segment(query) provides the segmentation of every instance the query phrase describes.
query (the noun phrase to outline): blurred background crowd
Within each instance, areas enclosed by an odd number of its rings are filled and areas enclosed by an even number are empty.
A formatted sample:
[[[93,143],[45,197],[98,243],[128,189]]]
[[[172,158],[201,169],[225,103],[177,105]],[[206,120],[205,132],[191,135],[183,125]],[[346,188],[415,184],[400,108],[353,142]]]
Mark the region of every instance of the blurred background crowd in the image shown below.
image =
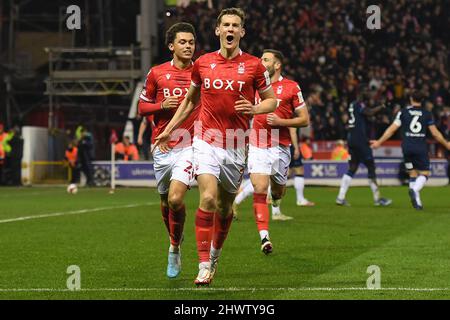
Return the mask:
[[[164,41],[165,31],[173,24],[180,21],[191,22],[197,29],[197,50],[194,58],[219,48],[219,41],[214,32],[217,15],[225,7],[241,7],[247,13],[246,34],[241,43],[242,50],[258,56],[268,47],[280,50],[285,56],[284,74],[300,84],[311,113],[311,127],[301,130],[304,144],[312,147],[320,141],[334,141],[324,144],[329,152],[337,145],[336,141],[346,139],[348,118],[347,107],[366,87],[371,90],[370,98],[364,102],[370,107],[384,104],[388,107],[368,120],[369,139],[379,137],[392,121],[396,113],[407,104],[410,90],[420,88],[426,95],[425,107],[433,113],[438,128],[449,140],[450,134],[450,16],[450,0],[379,0],[375,2],[347,0],[156,0],[152,1],[106,0],[71,0],[70,4],[79,5],[81,12],[81,29],[72,31],[65,28],[67,0],[38,0],[30,1],[9,0],[0,3],[0,123],[4,124],[4,133],[14,132],[17,138],[23,126],[48,127],[50,132],[75,132],[80,124],[90,133],[90,140],[95,149],[90,158],[100,160],[111,158],[111,131],[117,132],[116,140],[122,143],[115,149],[117,158],[136,159],[134,148],[128,146],[135,144],[139,152],[139,160],[149,159],[148,146],[151,126],[147,126],[144,141],[136,141],[142,119],[132,113],[133,93],[143,80],[150,66],[162,63],[171,58]],[[80,86],[77,82],[64,93],[49,96],[48,78],[53,78],[50,69],[55,68],[64,73],[90,71],[92,83],[101,82],[97,74],[118,71],[128,59],[131,63],[125,74],[134,75],[123,82],[128,92],[118,92],[122,87],[118,85],[104,89],[99,85]],[[381,29],[373,30],[367,29],[367,7],[374,4],[381,8]],[[68,50],[57,61],[47,48]],[[442,150],[435,152],[430,138],[432,156],[444,157]],[[57,157],[49,153],[48,160],[60,160],[61,152]],[[73,134],[66,134],[66,141],[77,140]],[[82,62],[77,70],[75,58]],[[99,54],[94,54],[94,48],[99,48]],[[142,42],[144,38],[151,41],[146,44]],[[392,139],[400,139],[399,132]],[[134,150],[126,154],[122,150]]]
[[[247,12],[246,31],[247,35],[242,42],[242,50],[260,56],[264,48],[270,47],[282,51],[286,57],[284,73],[299,82],[311,109],[312,121],[311,137],[315,140],[329,140],[344,139],[346,135],[347,107],[357,96],[361,87],[368,87],[374,91],[372,99],[366,102],[370,107],[384,103],[388,106],[384,112],[369,120],[369,134],[371,138],[378,137],[387,127],[398,110],[406,104],[410,89],[419,88],[427,95],[426,108],[433,112],[438,127],[448,138],[450,131],[450,64],[450,38],[447,33],[450,28],[450,2],[445,0],[400,1],[376,1],[381,9],[381,30],[369,30],[366,25],[368,15],[365,10],[373,3],[368,1],[328,0],[292,1],[288,0],[268,1],[261,0],[239,1],[227,0],[208,8],[208,2],[192,3],[185,7],[178,7],[173,15],[176,20],[188,21],[196,25],[198,40],[197,55],[217,49],[218,41],[213,31],[218,13],[223,7],[236,6],[241,7]]]

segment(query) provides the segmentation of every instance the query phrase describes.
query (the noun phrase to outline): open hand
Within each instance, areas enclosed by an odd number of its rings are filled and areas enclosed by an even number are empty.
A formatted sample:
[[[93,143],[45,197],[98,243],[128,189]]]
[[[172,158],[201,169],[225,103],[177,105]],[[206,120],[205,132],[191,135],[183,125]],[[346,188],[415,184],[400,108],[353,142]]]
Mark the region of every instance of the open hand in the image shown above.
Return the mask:
[[[170,134],[164,131],[165,132],[163,132],[155,138],[155,141],[152,147],[151,151],[152,155],[158,146],[159,148],[162,153],[166,153],[170,151],[171,147],[170,149],[169,144],[168,146],[170,139]]]

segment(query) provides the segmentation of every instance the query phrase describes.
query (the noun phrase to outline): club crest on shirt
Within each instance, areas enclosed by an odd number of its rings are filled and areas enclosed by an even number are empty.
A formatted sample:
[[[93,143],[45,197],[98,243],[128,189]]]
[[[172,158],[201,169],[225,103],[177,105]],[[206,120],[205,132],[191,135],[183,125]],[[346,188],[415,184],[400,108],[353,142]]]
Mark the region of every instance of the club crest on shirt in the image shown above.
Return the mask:
[[[211,64],[210,65],[211,69],[213,69],[217,66],[215,65],[217,64],[213,63]]]
[[[238,70],[238,74],[244,74],[245,72],[245,63],[239,63]]]
[[[281,85],[277,87],[277,90],[276,92],[279,96],[281,94],[283,90],[283,85],[282,87]]]
[[[168,80],[169,80],[171,76],[170,74],[166,74],[167,81]]]

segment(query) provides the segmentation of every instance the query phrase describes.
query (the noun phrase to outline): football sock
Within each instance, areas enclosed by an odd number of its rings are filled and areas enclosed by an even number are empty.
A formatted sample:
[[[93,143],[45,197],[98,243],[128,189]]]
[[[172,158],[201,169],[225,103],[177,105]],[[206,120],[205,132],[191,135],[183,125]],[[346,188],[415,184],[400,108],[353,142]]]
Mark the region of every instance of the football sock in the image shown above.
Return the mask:
[[[197,247],[198,254],[200,263],[205,262],[209,263],[209,259],[210,249],[212,237],[212,233],[214,225],[214,212],[203,211],[200,207],[197,211],[195,221],[195,227]]]
[[[281,214],[281,211],[279,206],[276,207],[272,205],[272,215],[276,215]]]
[[[267,193],[254,193],[253,198],[253,204],[254,214],[258,230],[262,240],[266,236],[268,236],[269,220],[269,209],[266,201]]]
[[[241,192],[237,195],[235,199],[235,203],[239,205],[241,203],[254,192],[254,189],[252,184],[250,180],[246,180],[244,184]]]
[[[272,215],[282,214],[281,213],[280,207],[281,203],[281,199],[274,199],[273,194],[272,197]]]
[[[169,234],[170,236],[170,231],[169,214],[169,207],[166,207],[161,204],[160,209],[161,209],[162,217],[166,227]]]
[[[216,258],[220,256],[222,249],[218,249],[214,248],[213,244],[211,244],[210,252],[210,256]]]
[[[305,184],[303,175],[296,175],[294,178],[294,185],[296,192],[297,202],[302,202],[305,200],[304,197],[304,184]]]
[[[374,201],[377,202],[379,200],[380,196],[379,188],[378,187],[377,183],[373,180],[370,179],[369,182],[370,189],[372,190]]]
[[[409,181],[409,188],[412,189],[414,188],[414,185],[416,181],[416,177],[412,178],[410,178]]]
[[[413,190],[417,193],[421,191],[425,184],[428,178],[427,177],[423,175],[419,175],[416,179],[416,181],[414,185]]]
[[[269,239],[269,232],[266,230],[263,230],[259,231],[259,232],[261,240],[263,240],[265,238]]]
[[[184,204],[180,210],[176,212],[170,209],[169,210],[169,218],[170,232],[171,244],[177,248],[180,244],[181,239],[183,232],[186,214],[185,208]]]
[[[219,213],[216,212],[214,215],[215,217],[214,227],[213,240],[213,247],[216,249],[221,249],[223,246],[223,244],[226,239],[233,219],[233,215],[229,214],[228,216],[224,217]]]
[[[341,181],[341,184],[339,192],[338,199],[343,200],[345,199],[346,195],[347,192],[350,186],[352,179],[352,177],[347,174],[344,174]]]
[[[415,183],[413,189],[416,194],[416,198],[418,205],[422,206],[422,204],[420,196],[420,192],[424,186],[428,178],[427,177],[423,175],[419,175],[417,178]]]

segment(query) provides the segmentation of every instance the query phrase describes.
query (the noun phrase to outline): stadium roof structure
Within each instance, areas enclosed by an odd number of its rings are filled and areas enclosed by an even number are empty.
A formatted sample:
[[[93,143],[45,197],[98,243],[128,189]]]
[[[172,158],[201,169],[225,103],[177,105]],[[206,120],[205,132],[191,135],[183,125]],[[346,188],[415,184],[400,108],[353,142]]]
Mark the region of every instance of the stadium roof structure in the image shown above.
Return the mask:
[[[135,47],[132,46],[128,47],[78,48],[47,48],[45,49],[49,56],[49,75],[45,81],[46,85],[46,89],[45,94],[52,96],[95,96],[118,95],[128,95],[132,94],[134,89],[136,80],[140,79],[141,75],[141,71],[139,65],[139,57],[140,51]]]

